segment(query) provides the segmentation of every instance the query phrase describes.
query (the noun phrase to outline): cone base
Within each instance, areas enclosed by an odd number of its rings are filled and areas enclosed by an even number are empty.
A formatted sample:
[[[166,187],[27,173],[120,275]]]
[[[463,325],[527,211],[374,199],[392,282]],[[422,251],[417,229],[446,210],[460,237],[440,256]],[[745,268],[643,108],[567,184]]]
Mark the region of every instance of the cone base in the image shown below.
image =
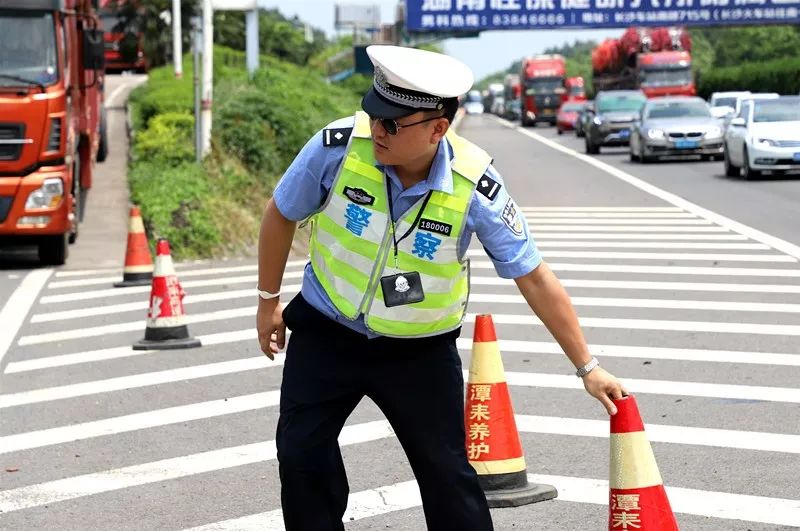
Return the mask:
[[[558,494],[556,488],[550,485],[530,483],[524,487],[519,488],[485,491],[487,501],[490,508],[499,508],[516,507],[548,500],[556,498]]]
[[[176,339],[152,340],[142,339],[132,345],[133,350],[170,350],[194,348],[201,346],[201,341],[193,337],[186,337],[188,338]]]
[[[151,285],[152,281],[152,273],[143,273],[137,274],[132,274],[124,275],[123,280],[118,282],[113,283],[114,287],[121,287],[142,286]]]

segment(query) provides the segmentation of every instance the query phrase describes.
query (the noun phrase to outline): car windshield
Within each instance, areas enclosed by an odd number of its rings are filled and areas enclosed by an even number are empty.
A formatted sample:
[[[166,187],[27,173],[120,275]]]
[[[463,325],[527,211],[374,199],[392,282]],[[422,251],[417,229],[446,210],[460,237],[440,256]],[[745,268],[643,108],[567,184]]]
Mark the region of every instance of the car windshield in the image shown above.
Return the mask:
[[[674,118],[697,117],[711,117],[710,111],[704,102],[680,102],[658,103],[651,104],[646,112],[646,119]]]
[[[480,103],[482,100],[480,92],[476,91],[470,91],[467,96],[467,102],[476,102]]]
[[[569,95],[573,96],[577,96],[584,95],[585,91],[584,92],[584,88],[585,87],[577,85],[579,86],[571,86],[569,90]]]
[[[52,14],[20,11],[5,11],[0,9],[0,86],[18,86],[22,84],[51,85],[58,80],[58,63],[55,36],[55,27]]]
[[[692,80],[691,70],[688,68],[668,69],[642,69],[640,75],[640,85],[648,87],[672,86],[689,84]]]
[[[722,97],[714,100],[712,105],[715,107],[723,107],[727,106],[728,107],[735,108],[737,99],[736,97]]]
[[[582,105],[584,104],[564,104],[561,109],[562,112],[578,112],[582,110],[584,106]]]
[[[642,95],[617,95],[613,96],[607,96],[599,99],[597,105],[598,111],[602,113],[613,112],[634,112],[639,110],[646,100],[646,98]]]
[[[757,101],[754,102],[753,119],[754,122],[771,122],[800,121],[800,98],[781,98],[781,99]]]
[[[537,78],[527,79],[525,84],[526,86],[526,94],[532,95],[537,94],[554,94],[558,88],[563,88],[563,79],[559,77],[555,77],[553,78]]]
[[[122,20],[115,15],[111,14],[106,14],[101,16],[102,27],[104,31],[109,32],[120,32],[122,28]]]

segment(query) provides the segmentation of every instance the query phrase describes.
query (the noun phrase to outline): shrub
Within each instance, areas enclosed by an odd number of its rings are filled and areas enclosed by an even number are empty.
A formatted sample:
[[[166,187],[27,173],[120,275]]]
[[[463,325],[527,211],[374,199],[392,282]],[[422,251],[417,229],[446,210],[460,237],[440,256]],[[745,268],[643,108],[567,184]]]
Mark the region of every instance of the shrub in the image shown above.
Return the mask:
[[[175,112],[154,115],[149,122],[149,126],[138,134],[133,150],[133,155],[136,160],[162,163],[167,166],[176,166],[183,162],[192,162],[195,158],[195,153],[193,141],[195,120],[193,116],[188,114]]]
[[[740,65],[719,68],[706,72],[701,72],[698,83],[698,94],[707,99],[713,91],[748,90],[755,92],[777,92],[781,94],[798,94],[800,90],[800,58],[785,58],[766,62],[750,63],[744,63]]]

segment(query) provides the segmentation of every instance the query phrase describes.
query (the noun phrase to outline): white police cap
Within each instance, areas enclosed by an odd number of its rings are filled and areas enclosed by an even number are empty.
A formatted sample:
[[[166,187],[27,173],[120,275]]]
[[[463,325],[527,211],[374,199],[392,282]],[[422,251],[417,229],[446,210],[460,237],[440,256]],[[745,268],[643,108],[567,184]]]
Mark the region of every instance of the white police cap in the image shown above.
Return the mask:
[[[362,109],[372,116],[383,118],[396,118],[420,111],[442,109],[442,100],[456,97],[467,92],[472,86],[474,79],[471,70],[464,64],[456,59],[446,55],[412,48],[384,45],[367,46],[367,52],[375,68],[373,85],[362,100]]]

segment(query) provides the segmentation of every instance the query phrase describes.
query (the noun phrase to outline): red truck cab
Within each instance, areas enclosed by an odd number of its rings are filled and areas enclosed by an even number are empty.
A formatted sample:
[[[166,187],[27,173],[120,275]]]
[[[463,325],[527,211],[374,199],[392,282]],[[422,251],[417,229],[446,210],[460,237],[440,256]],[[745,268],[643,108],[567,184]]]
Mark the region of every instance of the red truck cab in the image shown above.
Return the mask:
[[[557,111],[566,92],[565,85],[565,61],[563,56],[555,54],[541,55],[523,59],[521,67],[520,80],[522,87],[522,98],[521,121],[523,126],[534,125],[539,122],[546,122],[555,125]]]
[[[122,28],[122,21],[119,15],[119,6],[125,3],[125,0],[100,0],[99,14],[105,34],[105,59],[106,71],[113,72],[120,72],[126,70],[133,70],[139,73],[146,73],[149,68],[149,62],[144,49],[144,34],[140,31],[130,31]]]
[[[576,102],[581,101],[586,101],[585,83],[583,77],[578,76],[576,77],[570,77],[566,79],[565,85],[566,91],[563,100],[565,102],[572,101]]]
[[[4,0],[0,6],[0,245],[37,245],[40,259],[46,264],[59,265],[66,261],[69,244],[77,238],[87,191],[91,186],[94,165],[100,142],[100,127],[103,99],[103,41],[91,0]]]
[[[677,95],[696,96],[696,89],[691,68],[691,54],[686,51],[661,51],[650,53],[642,53],[637,57],[638,85],[648,98]]]

